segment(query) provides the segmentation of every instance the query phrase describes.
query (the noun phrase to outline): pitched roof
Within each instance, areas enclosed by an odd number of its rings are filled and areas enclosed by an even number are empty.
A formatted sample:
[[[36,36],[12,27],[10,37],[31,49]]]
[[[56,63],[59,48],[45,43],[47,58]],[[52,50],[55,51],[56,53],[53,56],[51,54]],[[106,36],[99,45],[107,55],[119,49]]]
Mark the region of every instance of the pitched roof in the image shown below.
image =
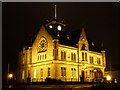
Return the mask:
[[[77,47],[76,43],[77,44],[78,43],[82,30],[83,29],[78,29],[80,30],[68,31],[59,31],[59,37],[56,38],[59,39],[59,43],[63,45],[72,46],[73,47]],[[92,51],[100,52],[102,50],[95,45],[97,44],[92,45],[93,41],[87,36],[86,35],[88,42],[89,46],[89,50]],[[47,26],[44,26],[48,33],[54,38],[55,38],[56,34],[54,29],[46,27]],[[33,42],[34,41],[36,37],[33,37],[32,40],[28,40],[26,43],[26,46],[32,46]]]
[[[72,46],[73,47],[77,47],[76,43],[77,45],[82,31],[82,29],[78,29],[80,30],[69,31],[71,32],[65,31],[60,31],[59,33],[59,37],[56,39],[59,39],[59,43],[63,45]],[[92,45],[93,41],[87,36],[86,35],[88,42],[89,46],[89,50],[92,51],[100,52],[101,50],[101,48],[98,48],[96,44]],[[53,29],[47,28],[46,27],[47,30],[54,39],[55,37],[55,31]],[[70,39],[67,38],[68,36],[69,38]]]

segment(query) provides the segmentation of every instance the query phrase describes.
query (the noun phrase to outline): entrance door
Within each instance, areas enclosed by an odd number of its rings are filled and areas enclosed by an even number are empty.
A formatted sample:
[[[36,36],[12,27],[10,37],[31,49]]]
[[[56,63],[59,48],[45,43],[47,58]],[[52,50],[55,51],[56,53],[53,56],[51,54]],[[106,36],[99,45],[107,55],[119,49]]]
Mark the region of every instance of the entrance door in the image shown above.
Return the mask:
[[[81,78],[81,82],[84,82],[84,71],[82,71]]]

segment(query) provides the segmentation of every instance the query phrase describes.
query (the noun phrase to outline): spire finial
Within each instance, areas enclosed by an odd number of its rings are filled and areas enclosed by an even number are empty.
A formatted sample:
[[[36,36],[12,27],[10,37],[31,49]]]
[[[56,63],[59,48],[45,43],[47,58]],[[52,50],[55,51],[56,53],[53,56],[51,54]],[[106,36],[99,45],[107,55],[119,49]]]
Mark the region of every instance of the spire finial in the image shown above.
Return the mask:
[[[55,7],[55,20],[57,18],[56,11],[56,5],[54,5]]]

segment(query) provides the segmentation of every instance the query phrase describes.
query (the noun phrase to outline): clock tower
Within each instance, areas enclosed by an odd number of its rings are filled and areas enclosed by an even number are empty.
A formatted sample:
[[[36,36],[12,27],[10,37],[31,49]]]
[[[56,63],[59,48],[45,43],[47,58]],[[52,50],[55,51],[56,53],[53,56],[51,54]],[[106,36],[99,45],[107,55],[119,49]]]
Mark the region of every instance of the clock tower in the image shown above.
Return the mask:
[[[66,25],[64,22],[64,20],[56,19],[52,19],[52,20],[47,22],[47,23],[44,24],[47,29],[51,31],[49,32],[53,32],[54,34],[54,38],[56,38],[60,36],[58,34],[63,31],[64,31],[64,29]]]
[[[47,29],[49,29],[53,34],[54,32],[54,39],[58,38],[59,37],[59,33],[63,31],[66,25],[64,21],[65,20],[61,20],[57,18],[57,17],[56,4],[55,7],[55,15],[53,19],[49,21],[48,19],[47,22],[44,24]]]

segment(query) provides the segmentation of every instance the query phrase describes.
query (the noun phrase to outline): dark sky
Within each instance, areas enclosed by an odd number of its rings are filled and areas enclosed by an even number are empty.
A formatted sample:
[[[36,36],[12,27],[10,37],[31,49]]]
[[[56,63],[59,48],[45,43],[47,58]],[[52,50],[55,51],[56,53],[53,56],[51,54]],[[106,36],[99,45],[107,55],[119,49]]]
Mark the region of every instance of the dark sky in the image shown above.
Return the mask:
[[[7,67],[7,63],[10,63],[10,72],[14,72],[17,66],[17,57],[19,49],[23,47],[23,44],[28,38],[31,34],[35,34],[39,29],[42,24],[47,19],[53,19],[54,15],[54,4],[58,5],[57,6],[57,17],[65,20],[65,21],[67,25],[66,30],[73,30],[80,29],[82,25],[84,25],[87,35],[90,36],[93,41],[99,46],[101,45],[101,42],[103,42],[106,53],[107,65],[107,69],[109,69],[109,62],[111,61],[112,68],[118,70],[120,66],[119,50],[119,34],[120,26],[119,28],[120,23],[120,19],[119,8],[118,3],[112,3],[108,2],[100,3],[101,2],[95,3],[79,3],[81,2],[73,3],[68,2],[66,3],[32,3],[24,3],[26,2],[22,3],[18,2],[20,3],[2,3],[2,24],[3,32],[2,36],[3,44],[2,50],[3,54],[2,60],[3,64],[3,75],[6,74]]]

